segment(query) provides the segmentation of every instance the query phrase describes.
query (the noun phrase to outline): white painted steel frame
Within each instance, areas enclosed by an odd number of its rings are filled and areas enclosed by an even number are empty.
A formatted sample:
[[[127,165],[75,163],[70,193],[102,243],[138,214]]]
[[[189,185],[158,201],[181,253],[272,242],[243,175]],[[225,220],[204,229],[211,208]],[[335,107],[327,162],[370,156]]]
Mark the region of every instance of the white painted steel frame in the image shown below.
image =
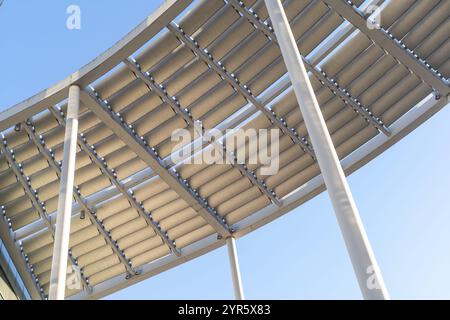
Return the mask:
[[[432,69],[430,65],[409,48],[400,40],[395,38],[395,36],[379,25],[374,26],[366,19],[364,15],[351,1],[335,0],[321,0],[330,8],[352,24],[357,28],[376,44],[396,59],[413,73],[429,85],[440,95],[444,97],[450,95],[450,86],[448,80],[444,79],[442,75],[436,70]]]
[[[14,150],[8,148],[6,139],[3,136],[3,140],[1,146],[2,153],[4,154],[5,158],[14,174],[18,182],[24,190],[25,194],[30,201],[32,206],[44,223],[48,231],[49,231],[53,238],[55,237],[55,230],[48,216],[45,204],[39,197],[38,192],[32,186],[30,177],[25,175],[23,165],[17,162]],[[35,284],[38,286],[38,290],[42,293],[42,287],[40,283],[39,278],[34,276],[33,267],[29,265],[26,254],[24,254],[22,243],[20,241],[19,244],[20,252],[25,255],[25,259],[28,267],[33,275]],[[67,250],[67,256],[73,265],[77,265],[77,261],[73,256],[69,247]],[[81,276],[81,280],[83,287],[89,287],[85,277]],[[3,214],[6,214],[5,209]],[[43,299],[44,295],[42,295]]]
[[[83,134],[78,134],[77,138],[79,146],[89,157],[94,164],[100,169],[102,173],[108,177],[110,181],[121,194],[127,199],[129,203],[154,231],[169,248],[173,253],[178,255],[180,254],[180,250],[176,248],[175,244],[161,228],[148,211],[145,210],[143,204],[139,203],[131,190],[127,189],[117,178],[117,175],[114,168],[109,167],[105,159],[99,156],[94,146],[89,144]],[[124,253],[120,252],[121,260],[125,264],[130,276],[136,275],[139,271],[132,268],[131,260],[127,259]],[[65,127],[66,124],[61,114],[53,108],[51,108],[51,112],[57,119],[60,124]],[[118,247],[117,243],[111,243],[114,252],[114,247]],[[115,242],[110,237],[111,242]]]
[[[23,251],[23,247],[14,240],[14,233],[12,229],[11,219],[6,216],[6,211],[4,206],[0,206],[0,235],[3,243],[15,265],[15,266],[21,277],[31,298],[37,300],[45,298],[43,288],[39,284],[29,263],[28,258]]]
[[[450,106],[450,102],[446,99],[436,100],[434,96],[430,94],[407,113],[390,126],[391,136],[378,135],[367,143],[357,149],[340,161],[345,174],[349,175],[369,162],[385,151],[423,123],[445,106]],[[68,298],[72,300],[87,299],[99,299],[145,279],[156,275],[214,250],[226,244],[226,239],[218,239],[214,234],[183,248],[183,254],[179,257],[168,255],[143,266],[141,274],[132,278],[126,282],[122,280],[124,275],[119,275],[93,287],[92,293],[81,292]],[[237,239],[271,222],[302,204],[326,190],[322,175],[318,175],[283,198],[283,207],[277,207],[274,203],[264,208],[235,224],[236,231],[232,235]]]
[[[188,108],[183,108],[177,98],[169,95],[166,89],[162,84],[158,84],[151,75],[151,74],[142,70],[138,62],[131,58],[124,61],[125,65],[134,73],[136,77],[142,80],[148,87],[151,91],[155,92],[160,98],[172,108],[174,112],[181,116],[187,124],[202,131],[197,133],[200,135],[205,135],[205,129],[201,124],[200,120],[194,119]],[[207,142],[212,144],[215,148],[231,165],[239,170],[243,176],[247,177],[253,185],[254,185],[274,203],[279,206],[282,206],[274,191],[268,188],[265,182],[257,177],[255,172],[250,171],[245,163],[243,164],[239,163],[236,156],[226,148],[226,144],[220,143],[214,139],[214,140]]]
[[[60,182],[60,188],[58,202],[58,213],[56,222],[54,243],[52,260],[49,293],[49,300],[64,300],[65,296],[67,265],[69,245],[72,203],[72,194],[74,186],[75,164],[77,149],[78,123],[78,119],[80,104],[80,87],[76,85],[72,85],[69,89],[68,101],[67,122],[65,130],[64,146]]]
[[[174,169],[168,170],[164,160],[160,159],[155,149],[149,146],[143,137],[138,136],[136,132],[131,125],[125,124],[122,117],[118,114],[114,113],[109,105],[98,97],[95,92],[90,92],[83,90],[81,97],[84,105],[86,106],[100,119],[132,150],[151,168],[155,171],[162,180],[166,183],[202,217],[208,223],[215,229],[220,236],[225,237],[230,236],[232,232],[230,226],[228,226],[224,218],[219,215],[216,210],[210,207],[206,200],[201,198],[188,184],[185,180],[181,179],[178,172]]]
[[[247,85],[241,83],[235,74],[228,72],[224,65],[220,61],[216,61],[206,48],[201,48],[197,41],[192,37],[186,34],[177,24],[172,22],[167,27],[178,39],[198,56],[202,60],[206,63],[225,81],[231,86],[245,99],[252,104],[266,116],[268,120],[279,128],[281,132],[290,137],[293,142],[299,146],[302,150],[310,155],[314,160],[315,156],[313,148],[306,138],[299,135],[294,128],[289,128],[284,118],[278,117],[274,111],[267,108],[260,102],[258,98],[254,96],[250,89]]]
[[[104,158],[100,157],[93,145],[90,145],[84,135],[81,132],[78,136],[78,143],[80,147],[89,157],[94,164],[96,164],[103,174],[107,176],[115,189],[127,199],[131,206],[135,208],[138,213],[154,230],[157,235],[159,235],[163,242],[167,244],[170,249],[174,254],[179,255],[181,251],[176,248],[174,243],[158,226],[151,216],[136,199],[133,192],[126,187],[123,183],[118,180],[115,169],[109,166]],[[116,252],[120,256],[120,260],[125,264],[130,276],[133,276],[139,273],[139,270],[133,269],[132,264],[130,259],[127,259],[124,253],[119,247],[116,241],[112,239],[110,232],[108,232],[108,237],[114,252]],[[54,115],[60,125],[64,127],[67,125],[63,115],[62,111],[55,108],[50,108],[50,112]]]
[[[123,251],[119,247],[117,243],[112,239],[110,231],[106,229],[105,225],[100,221],[96,215],[96,209],[88,206],[86,199],[83,198],[81,194],[78,186],[74,186],[73,191],[73,197],[81,210],[80,218],[87,216],[108,245],[110,245],[111,249],[115,253],[130,275],[134,275],[138,270],[134,270],[130,262],[126,257]],[[42,136],[38,137],[33,124],[31,121],[27,121],[23,126],[30,138],[50,165],[56,173],[58,177],[61,177],[61,163],[56,161],[54,152],[46,147],[45,142]],[[63,120],[61,115],[59,115],[60,124],[65,128],[65,121]],[[78,136],[78,141],[80,146],[83,146],[80,142],[79,135]],[[51,108],[55,113],[59,112],[52,108]],[[73,214],[73,208],[72,210],[72,216]]]
[[[160,20],[172,21],[170,15],[179,12],[190,3],[182,1],[167,1],[163,6],[172,13],[167,14],[161,9],[153,14],[128,37],[121,41],[117,45],[76,74],[47,90],[16,106],[18,110],[9,109],[0,114],[0,131],[24,120],[51,105],[63,100],[71,83],[79,81],[86,85],[105,73],[125,58],[134,52],[140,42],[160,27],[164,27]],[[388,128],[392,131],[393,136],[388,138],[380,134],[342,160],[342,164],[347,173],[352,172],[372,159],[396,142],[448,103],[447,97],[436,101],[433,96],[428,97],[400,119]],[[156,274],[225,244],[224,238],[217,240],[213,235],[183,249],[183,254],[179,257],[170,255],[148,264],[144,265],[142,275],[132,280],[124,281],[122,274],[95,286],[92,296],[89,292],[82,292],[70,298],[97,298]],[[325,189],[320,176],[318,176],[283,199],[283,206],[278,208],[272,204],[246,218],[235,225],[236,229],[234,236],[239,237],[271,221],[282,214],[294,208]],[[24,263],[19,256],[14,255],[17,245],[14,241],[15,234],[1,224],[0,232],[7,241],[9,251],[13,250],[13,259],[28,284],[34,280],[27,278],[28,273]],[[350,25],[346,24],[346,29],[341,32],[343,37],[351,31]],[[330,48],[335,47],[334,41],[330,41]],[[242,115],[249,113],[247,109]],[[31,285],[31,293],[33,293],[33,286]],[[122,54],[126,51],[130,54]]]
[[[389,299],[385,285],[354,200],[329,133],[305,67],[282,4],[280,0],[265,0],[266,4],[280,47],[300,109],[315,150],[317,160],[330,198],[357,277],[362,294],[367,299]],[[369,281],[369,277],[374,277],[374,285]]]
[[[193,0],[165,0],[161,6],[153,12],[141,23],[113,46],[82,68],[63,80],[24,101],[19,103],[0,113],[0,132],[14,125],[25,121],[32,116],[47,108],[60,102],[68,96],[69,87],[74,84],[84,87],[88,85],[108,72],[124,59],[129,56],[151,39],[163,28],[171,21],[191,4]],[[27,263],[24,258],[20,255],[20,249],[15,241],[16,234],[3,223],[0,223],[0,233],[9,253],[21,276],[31,296],[35,299],[42,298],[41,293],[36,287],[34,280],[28,269]],[[56,219],[56,214],[48,217],[53,224]],[[38,225],[42,222],[38,220]]]
[[[313,74],[321,83],[332,91],[334,95],[342,99],[346,105],[348,105],[364,119],[382,133],[389,135],[390,133],[380,118],[375,116],[367,107],[363,105],[344,88],[340,87],[336,80],[329,78],[324,71],[312,65],[308,60],[301,56],[303,62],[307,70]],[[272,41],[278,45],[278,40],[271,25],[266,21],[262,21],[256,13],[249,10],[242,1],[234,0],[227,0],[235,9],[248,19],[248,21],[258,28],[262,32]]]
[[[0,132],[18,123],[22,122],[43,110],[64,100],[68,95],[69,87],[74,84],[78,85],[80,88],[84,88],[107,73],[116,66],[124,59],[128,57],[135,52],[156,35],[171,21],[192,3],[193,0],[166,0],[141,23],[113,46],[86,65],[61,81],[24,101],[17,104],[0,113]]]

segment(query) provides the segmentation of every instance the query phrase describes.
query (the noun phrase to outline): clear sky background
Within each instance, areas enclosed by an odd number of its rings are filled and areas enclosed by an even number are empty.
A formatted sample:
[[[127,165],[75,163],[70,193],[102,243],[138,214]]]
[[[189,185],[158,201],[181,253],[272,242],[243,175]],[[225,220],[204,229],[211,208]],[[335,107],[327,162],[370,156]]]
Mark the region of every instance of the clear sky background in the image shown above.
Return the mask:
[[[349,177],[349,182],[390,294],[393,299],[426,298],[450,299],[450,108],[446,107],[418,129],[373,161]],[[0,111],[25,99],[65,77],[91,60],[108,48],[133,28],[160,4],[161,0],[136,0],[130,1],[108,0],[42,0],[38,1],[6,0],[0,8]],[[290,213],[241,239],[237,242],[246,299],[360,299],[361,295],[327,194],[323,193]],[[233,299],[233,293],[226,249],[223,247],[206,255],[107,297],[111,299]],[[82,30],[71,30],[66,29],[66,8],[71,4],[80,5],[82,12]]]

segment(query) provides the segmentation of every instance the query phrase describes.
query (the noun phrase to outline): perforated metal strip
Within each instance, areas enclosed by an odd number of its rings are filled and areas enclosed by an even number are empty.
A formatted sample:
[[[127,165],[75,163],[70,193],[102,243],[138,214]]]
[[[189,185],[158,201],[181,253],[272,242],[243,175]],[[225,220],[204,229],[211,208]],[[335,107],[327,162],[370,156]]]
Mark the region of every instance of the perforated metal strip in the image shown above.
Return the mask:
[[[175,96],[170,96],[169,94],[163,85],[156,82],[149,72],[146,72],[142,70],[138,62],[133,59],[128,59],[123,61],[131,71],[140,79],[166,103],[171,106],[175,113],[181,116],[185,120],[187,124],[202,131],[198,134],[204,135],[205,131],[199,120],[194,119],[192,115],[188,109],[181,106],[178,100]],[[240,171],[243,176],[247,177],[254,186],[255,186],[275,204],[281,207],[281,203],[274,191],[268,188],[264,180],[258,178],[255,172],[250,171],[247,165],[245,164],[238,163],[238,159],[234,153],[227,150],[226,145],[215,140],[208,140],[221,154],[226,156],[227,162]]]
[[[432,68],[430,64],[423,59],[419,57],[417,53],[410,49],[399,39],[398,39],[391,33],[380,25],[373,24],[367,20],[365,16],[352,1],[348,0],[344,1],[340,0],[322,0],[327,6],[352,24],[357,28],[377,45],[393,57],[423,81],[433,88],[437,93],[437,99],[442,95],[447,97],[450,93],[450,84],[439,71]]]
[[[23,169],[22,164],[18,163],[15,159],[14,151],[9,149],[7,146],[7,142],[4,136],[2,136],[1,148],[4,155],[17,180],[20,184],[24,190],[26,194],[32,203],[34,208],[42,219],[51,233],[53,237],[55,232],[52,224],[48,217],[45,205],[39,198],[37,190],[34,190],[31,185],[31,179],[27,176],[25,176]],[[70,248],[68,252],[69,259],[73,265],[78,267],[78,263],[77,259],[73,255]],[[89,282],[82,272],[80,277],[84,288],[90,290]]]
[[[165,182],[200,215],[223,237],[231,236],[231,229],[227,224],[224,218],[219,215],[216,209],[212,208],[208,203],[206,199],[202,198],[197,191],[190,186],[187,180],[183,179],[177,171],[173,168],[169,170],[164,162],[159,156],[155,148],[149,146],[144,137],[138,135],[132,125],[126,123],[120,113],[115,113],[110,105],[99,97],[98,93],[93,90],[84,90],[81,95],[82,102],[89,108],[121,139],[126,143],[129,148],[135,152],[138,157],[142,160],[159,175],[161,179]]]
[[[19,249],[27,270],[31,277],[34,285],[41,299],[43,300],[46,298],[43,287],[41,285],[39,280],[34,271],[34,267],[33,266],[30,262],[28,256],[24,251],[22,242],[20,240],[19,243]],[[13,234],[12,224],[11,219],[7,217],[6,210],[5,206],[1,205],[0,210],[2,217],[1,217],[3,221],[1,222],[0,223],[5,223],[11,235]]]
[[[347,90],[339,85],[335,79],[328,77],[326,73],[319,68],[314,66],[306,59],[302,56],[303,61],[307,70],[311,72],[319,81],[323,85],[327,87],[334,95],[342,99],[345,104],[350,107],[359,115],[378,130],[388,136],[390,135],[390,132],[381,119],[373,114],[368,107],[362,105],[360,101],[352,96]],[[237,11],[243,16],[259,30],[265,34],[271,41],[278,45],[278,41],[271,25],[266,21],[262,21],[256,12],[252,11],[248,8],[245,5],[242,1],[234,0],[227,0],[233,7]]]
[[[267,108],[255,97],[247,86],[241,83],[233,73],[229,73],[221,62],[214,59],[207,49],[201,48],[196,40],[188,35],[176,24],[172,22],[167,27],[175,36],[199,57],[203,61],[223,79],[228,83],[251,104],[252,104],[265,115],[270,122],[275,125],[285,134],[290,137],[293,142],[298,145],[314,159],[316,158],[312,147],[305,137],[301,137],[294,128],[289,128],[284,118],[278,118],[275,112]]]
[[[131,260],[127,259],[124,252],[119,247],[117,242],[112,238],[111,233],[105,226],[101,220],[97,217],[95,208],[89,207],[86,200],[82,196],[78,187],[79,186],[74,186],[73,191],[73,196],[79,204],[81,209],[89,218],[91,222],[96,228],[99,233],[117,256],[122,264],[123,264],[130,275],[134,275],[138,273],[132,266]],[[40,152],[59,177],[61,176],[62,163],[55,160],[54,151],[46,147],[45,141],[42,135],[38,135],[32,122],[29,120],[23,125],[28,135]]]

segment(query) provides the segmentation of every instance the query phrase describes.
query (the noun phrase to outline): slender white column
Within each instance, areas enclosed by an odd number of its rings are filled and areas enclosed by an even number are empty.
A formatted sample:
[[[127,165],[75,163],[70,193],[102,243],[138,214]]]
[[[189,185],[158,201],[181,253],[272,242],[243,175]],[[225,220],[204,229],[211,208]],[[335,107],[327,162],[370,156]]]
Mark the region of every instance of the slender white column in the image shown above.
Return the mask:
[[[244,295],[239,265],[236,246],[235,239],[234,237],[228,237],[226,240],[228,249],[228,253],[233,284],[235,297],[236,300],[244,300]]]
[[[390,299],[365,231],[356,206],[332,141],[301,57],[282,5],[280,0],[265,0],[266,4],[280,47],[302,115],[313,145],[318,163],[334,209],[360,288],[365,299]]]
[[[72,202],[77,144],[78,124],[79,102],[80,88],[73,84],[69,89],[67,116],[64,145],[62,165],[60,181],[60,186],[56,224],[53,252],[49,293],[49,300],[64,300],[65,292],[66,279],[69,243]]]

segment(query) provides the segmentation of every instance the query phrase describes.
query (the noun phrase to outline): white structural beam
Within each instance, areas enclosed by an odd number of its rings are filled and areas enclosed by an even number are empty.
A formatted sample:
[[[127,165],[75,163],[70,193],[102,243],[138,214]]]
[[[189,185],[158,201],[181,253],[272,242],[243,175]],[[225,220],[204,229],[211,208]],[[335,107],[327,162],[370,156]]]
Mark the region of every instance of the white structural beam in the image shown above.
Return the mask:
[[[81,132],[78,136],[78,143],[80,147],[89,157],[94,164],[96,164],[103,174],[108,177],[111,182],[137,212],[147,223],[168,247],[171,251],[177,255],[180,255],[180,250],[176,248],[175,241],[171,240],[166,232],[163,231],[161,227],[153,218],[150,212],[145,209],[142,203],[139,203],[132,190],[124,186],[122,182],[118,180],[115,169],[108,165],[105,159],[99,155],[93,145],[88,144],[87,140]],[[60,124],[65,127],[66,123],[64,119],[63,114],[60,110],[58,111],[51,107],[50,110]],[[124,252],[121,250],[121,256],[127,261],[129,274],[131,276],[137,274],[139,271],[132,269],[131,259],[127,259]],[[117,241],[112,242],[119,251]],[[111,240],[110,232],[108,232],[109,238]]]
[[[335,0],[322,0],[327,6],[352,24],[368,37],[376,44],[406,67],[441,95],[446,96],[450,95],[450,87],[448,82],[438,71],[433,69],[427,62],[422,59],[414,52],[406,46],[403,42],[381,26],[372,24],[366,19],[364,15],[351,1]]]
[[[88,64],[54,85],[42,91],[26,100],[0,112],[0,131],[4,130],[18,123],[22,122],[50,106],[58,103],[66,98],[68,93],[69,87],[74,84],[84,87],[100,78],[118,65],[121,61],[135,52],[160,32],[162,28],[175,18],[192,3],[192,0],[164,0],[159,7],[135,28],[119,41]]]
[[[280,47],[300,108],[305,124],[314,146],[317,160],[335,212],[342,233],[363,295],[365,299],[388,299],[388,294],[365,231],[343,170],[341,166],[312,87],[305,67],[302,60],[290,26],[280,0],[265,0],[266,4]]]
[[[230,267],[233,284],[235,299],[238,300],[244,300],[244,295],[242,282],[239,265],[237,251],[235,237],[228,237],[226,240],[228,252]]]
[[[93,92],[83,91],[81,96],[84,105],[87,107],[101,120],[141,159],[166,183],[202,217],[214,228],[219,235],[226,238],[232,234],[231,228],[227,224],[224,218],[219,215],[217,211],[210,206],[207,201],[199,196],[198,192],[190,187],[187,181],[182,179],[178,172],[174,169],[168,169],[165,163],[159,156],[155,149],[149,146],[144,137],[140,137],[131,125],[125,123],[123,119],[119,114],[112,111],[112,107],[105,101],[100,99],[95,91]]]
[[[237,129],[241,128],[246,122],[241,122],[245,119],[246,121],[250,120],[257,115],[259,111],[250,104],[247,104],[243,111],[234,115],[229,119],[225,120],[214,128],[224,131],[233,127]],[[277,95],[288,87],[290,87],[290,83],[287,75],[285,75],[277,86],[268,90],[260,96],[263,104],[267,104],[274,99]],[[124,182],[124,186],[128,188],[132,188],[147,179],[156,177],[154,171],[149,167],[134,175],[132,179],[128,178],[126,182]],[[14,236],[18,239],[22,239],[35,233],[38,233],[41,229],[45,227],[41,221],[36,221],[16,231]],[[90,204],[95,205],[109,198],[111,198],[121,193],[116,188],[109,190],[103,190],[86,198]],[[170,167],[180,168],[183,163],[181,162],[177,164],[171,163],[170,154],[163,159],[165,163],[170,163]],[[61,119],[60,111],[55,110],[52,106],[49,110],[59,119]],[[73,214],[79,214],[81,209],[79,205],[75,204],[72,210]],[[196,145],[197,141],[193,140],[187,147],[192,149]],[[49,215],[52,220],[55,219],[56,213],[54,212]],[[193,158],[195,155],[194,153],[184,160]],[[79,138],[80,147],[84,147],[81,143]],[[65,126],[65,121],[63,118],[62,121]]]
[[[150,90],[156,93],[162,101],[169,105],[175,113],[181,116],[187,124],[199,129],[202,132],[197,132],[202,135],[207,135],[207,132],[202,125],[200,120],[194,118],[188,109],[182,107],[178,99],[174,96],[170,96],[166,89],[162,84],[158,84],[150,74],[149,72],[144,72],[141,68],[138,62],[131,58],[124,61],[125,65],[134,73],[136,77],[144,82]],[[259,189],[261,193],[267,196],[269,200],[278,206],[281,206],[281,202],[277,197],[275,191],[268,188],[267,184],[263,180],[258,178],[255,172],[249,170],[246,164],[239,163],[235,154],[226,149],[226,144],[213,139],[207,142],[211,143],[218,152],[220,152],[233,167],[239,170],[241,174],[249,179],[251,183]]]
[[[339,85],[335,79],[331,78],[322,70],[314,65],[302,56],[303,62],[306,68],[320,83],[328,88],[335,96],[339,98],[348,106],[352,108],[355,112],[379,131],[388,136],[390,135],[389,129],[384,124],[380,118],[376,116],[365,106],[357,99],[351,95],[349,91]],[[242,1],[236,0],[226,0],[232,5],[234,9],[240,13],[253,25],[264,34],[273,42],[278,45],[278,41],[276,37],[272,26],[266,21],[262,21],[257,14],[257,13],[248,9]]]
[[[324,56],[328,54],[353,31],[353,27],[350,23],[346,21],[338,29],[339,33],[332,37],[327,37],[320,46],[321,50],[317,52],[313,52],[309,57],[310,61],[315,64],[322,60]],[[243,123],[244,119],[249,120],[253,118],[261,112],[249,102],[242,110],[219,124],[216,128],[223,131]],[[277,85],[268,89],[260,95],[262,105],[268,105],[282,92],[286,90],[292,90],[288,76],[284,75],[280,80]],[[42,229],[44,226],[42,222],[38,220],[14,232],[16,239],[21,239]],[[100,192],[99,194],[105,194],[105,196],[94,197],[90,197],[89,203],[98,203],[106,199],[106,193],[110,198],[120,193],[115,189]],[[148,168],[138,174],[137,181],[143,181],[144,179],[153,177],[154,173],[151,168]],[[371,0],[361,5],[361,9],[370,5],[375,4],[380,0]],[[126,184],[129,188],[138,184],[130,181]],[[77,213],[81,210],[76,204],[72,212]],[[170,163],[170,156],[168,156],[163,160],[167,163]],[[193,148],[196,142],[193,141],[187,148]],[[56,213],[54,212],[49,215],[54,220]]]
[[[75,162],[77,149],[78,117],[80,101],[80,88],[74,85],[69,88],[67,123],[65,131],[64,145],[60,184],[60,189],[58,203],[58,212],[56,224],[52,261],[49,294],[49,300],[64,300],[65,293],[68,251],[69,246],[72,200],[72,195],[74,184]]]
[[[183,29],[179,27],[176,23],[172,22],[167,27],[179,40],[191,50],[215,72],[244,98],[262,112],[270,122],[279,128],[282,133],[286,135],[305,152],[309,154],[314,160],[315,156],[314,151],[312,147],[305,137],[300,136],[298,132],[293,128],[289,127],[285,119],[277,117],[276,112],[265,107],[258,98],[254,96],[250,89],[247,85],[241,83],[234,73],[229,73],[222,62],[215,60],[210,52],[205,48],[201,48],[198,42],[193,37],[186,34]]]

